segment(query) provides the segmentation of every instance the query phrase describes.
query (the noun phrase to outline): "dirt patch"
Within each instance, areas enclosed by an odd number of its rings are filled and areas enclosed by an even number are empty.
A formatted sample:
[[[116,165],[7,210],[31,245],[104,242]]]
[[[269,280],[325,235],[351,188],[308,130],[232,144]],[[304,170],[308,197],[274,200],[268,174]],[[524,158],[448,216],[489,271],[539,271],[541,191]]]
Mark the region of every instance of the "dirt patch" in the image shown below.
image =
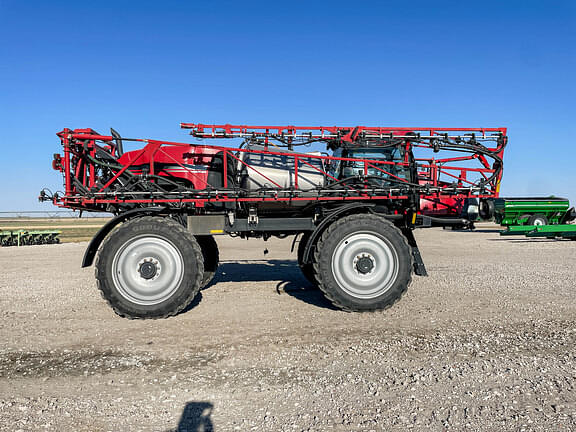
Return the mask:
[[[415,277],[406,295],[393,308],[381,313],[357,314],[338,311],[304,279],[290,250],[291,240],[249,241],[218,237],[222,262],[214,283],[204,289],[193,307],[173,318],[154,321],[132,321],[117,317],[98,294],[91,269],[79,268],[86,243],[0,248],[0,430],[156,431],[197,430],[334,430],[338,431],[363,430],[576,430],[576,295],[575,242],[502,239],[491,225],[476,232],[452,232],[435,229],[421,230],[416,233],[430,277]]]

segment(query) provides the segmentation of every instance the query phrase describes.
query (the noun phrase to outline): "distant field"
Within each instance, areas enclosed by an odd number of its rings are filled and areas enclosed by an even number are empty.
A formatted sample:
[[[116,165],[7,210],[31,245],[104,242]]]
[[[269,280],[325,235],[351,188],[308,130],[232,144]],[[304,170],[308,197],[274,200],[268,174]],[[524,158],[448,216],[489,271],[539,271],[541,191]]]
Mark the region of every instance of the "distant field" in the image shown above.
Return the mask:
[[[61,231],[60,238],[62,242],[78,242],[90,240],[103,224],[107,222],[110,218],[87,218],[83,219],[73,218],[0,218],[0,230],[17,230],[21,229],[28,230],[50,230],[52,229]]]

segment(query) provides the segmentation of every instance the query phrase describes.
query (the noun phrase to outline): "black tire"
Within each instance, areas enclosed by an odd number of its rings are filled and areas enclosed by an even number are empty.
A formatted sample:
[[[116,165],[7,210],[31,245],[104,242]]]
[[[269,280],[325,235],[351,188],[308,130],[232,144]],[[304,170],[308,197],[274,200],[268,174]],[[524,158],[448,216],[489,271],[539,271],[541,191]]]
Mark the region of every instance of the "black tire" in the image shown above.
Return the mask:
[[[479,205],[479,215],[482,220],[487,220],[491,219],[494,215],[495,208],[494,201],[491,199],[481,199]]]
[[[175,315],[188,306],[199,292],[202,280],[204,263],[201,249],[194,236],[181,225],[169,218],[153,217],[141,217],[123,223],[107,237],[100,249],[95,266],[96,280],[101,293],[116,313],[123,317],[136,319],[149,319],[164,318]]]
[[[546,216],[541,214],[534,214],[536,215],[532,215],[528,218],[527,225],[548,225],[548,220]]]
[[[411,281],[413,267],[411,250],[406,238],[398,228],[382,217],[370,214],[357,214],[345,217],[331,224],[322,234],[315,251],[315,271],[320,288],[334,305],[344,310],[361,312],[387,309],[399,299],[407,289]]]
[[[195,236],[202,252],[204,263],[204,269],[201,287],[202,290],[211,283],[215,276],[219,263],[219,251],[218,246],[213,236],[209,235],[198,235],[200,236]]]
[[[316,278],[315,273],[314,266],[312,262],[306,263],[303,262],[304,251],[312,233],[311,231],[307,232],[304,232],[299,242],[297,254],[298,256],[298,264],[303,274],[308,281],[315,286],[318,286],[318,282]]]

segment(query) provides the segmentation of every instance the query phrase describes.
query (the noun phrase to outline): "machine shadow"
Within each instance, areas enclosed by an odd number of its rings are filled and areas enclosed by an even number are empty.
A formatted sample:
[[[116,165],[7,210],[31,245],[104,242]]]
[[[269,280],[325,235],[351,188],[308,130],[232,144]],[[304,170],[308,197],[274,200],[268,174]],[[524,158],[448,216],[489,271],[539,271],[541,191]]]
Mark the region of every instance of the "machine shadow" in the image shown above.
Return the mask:
[[[185,406],[179,421],[177,428],[169,430],[165,432],[212,432],[215,430],[211,419],[211,415],[214,407],[212,403],[208,402],[188,402]]]
[[[220,261],[217,273],[213,282],[206,287],[207,288],[216,283],[223,282],[256,282],[274,280],[296,280],[304,282],[305,280],[295,260],[244,260]]]
[[[528,242],[536,243],[534,242],[544,243],[551,242],[566,241],[566,239],[561,239],[535,238],[515,237],[517,238],[511,237],[505,237],[501,238],[487,239],[489,241],[503,242],[514,243],[530,243]]]
[[[236,260],[232,261],[221,261],[216,275],[213,282],[203,289],[209,289],[216,284],[220,282],[246,282],[277,281],[276,290],[279,295],[286,294],[306,303],[319,307],[333,310],[337,310],[325,297],[321,291],[310,283],[302,274],[295,260]]]

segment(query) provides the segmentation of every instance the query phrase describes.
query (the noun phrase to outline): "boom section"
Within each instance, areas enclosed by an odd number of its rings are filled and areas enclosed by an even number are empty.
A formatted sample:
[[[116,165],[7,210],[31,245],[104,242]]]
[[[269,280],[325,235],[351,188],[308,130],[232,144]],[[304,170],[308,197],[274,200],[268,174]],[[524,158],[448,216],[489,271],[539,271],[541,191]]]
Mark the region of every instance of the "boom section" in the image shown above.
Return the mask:
[[[223,204],[219,208],[263,202],[277,202],[290,206],[347,201],[380,201],[388,203],[417,198],[441,202],[446,196],[456,199],[497,197],[502,173],[502,159],[507,140],[505,128],[429,128],[353,127],[240,126],[181,123],[200,142],[186,143],[146,139],[122,138],[116,134],[102,135],[91,129],[65,129],[58,133],[64,152],[54,156],[53,167],[63,173],[65,191],[45,197],[61,207],[92,211],[106,211],[116,213],[139,207],[162,206],[189,210],[210,208],[216,204]],[[206,145],[204,139],[220,139],[224,145]],[[140,147],[133,150],[123,151],[136,143]],[[370,155],[359,157],[345,157],[354,154]],[[363,148],[371,151],[354,152]]]

